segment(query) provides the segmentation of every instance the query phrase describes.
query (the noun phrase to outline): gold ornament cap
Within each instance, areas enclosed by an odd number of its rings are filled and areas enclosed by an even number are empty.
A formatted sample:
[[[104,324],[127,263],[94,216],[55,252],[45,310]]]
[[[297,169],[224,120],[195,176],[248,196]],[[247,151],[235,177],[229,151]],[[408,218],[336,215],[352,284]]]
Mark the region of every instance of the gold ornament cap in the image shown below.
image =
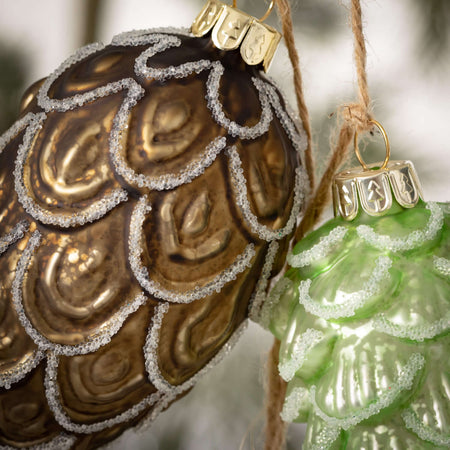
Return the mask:
[[[249,65],[257,65],[262,64],[265,72],[269,70],[270,65],[281,38],[281,34],[273,28],[263,23],[270,13],[273,8],[274,2],[272,1],[267,11],[260,20],[236,8],[236,1],[233,2],[233,6],[228,5],[217,0],[209,0],[205,5],[191,26],[191,31],[194,36],[201,37],[212,31],[212,41],[217,48],[227,51],[235,50],[239,48],[242,57],[245,63]]]
[[[386,214],[392,206],[394,198],[403,208],[413,208],[423,196],[420,182],[412,162],[406,160],[398,161],[389,161],[390,151],[390,145],[384,128],[375,120],[370,121],[379,128],[384,138],[386,146],[386,159],[382,162],[366,165],[359,152],[357,142],[357,133],[355,133],[355,152],[363,168],[353,168],[339,173],[335,176],[332,187],[335,217],[339,215],[349,221],[356,217],[361,208],[366,213],[373,216],[380,216]]]

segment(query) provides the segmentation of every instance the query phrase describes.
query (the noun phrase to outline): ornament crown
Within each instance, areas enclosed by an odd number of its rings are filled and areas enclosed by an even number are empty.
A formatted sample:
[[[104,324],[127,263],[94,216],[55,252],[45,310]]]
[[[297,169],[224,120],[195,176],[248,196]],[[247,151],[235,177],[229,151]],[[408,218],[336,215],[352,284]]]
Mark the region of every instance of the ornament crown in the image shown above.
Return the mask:
[[[367,165],[363,160],[359,152],[357,143],[358,135],[355,131],[355,152],[362,168],[354,168],[338,173],[333,180],[332,190],[335,216],[339,215],[349,221],[354,219],[357,215],[361,206],[366,213],[373,216],[380,216],[386,214],[393,204],[393,198],[404,208],[413,208],[423,196],[420,182],[414,167],[410,161],[389,161],[390,147],[386,132],[379,122],[372,120],[370,121],[381,131],[386,145],[386,156],[385,161]]]
[[[239,49],[242,57],[245,63],[249,65],[257,65],[262,64],[265,72],[269,70],[270,65],[282,35],[276,30],[263,22],[268,16],[273,8],[274,2],[272,1],[267,11],[261,19],[258,19],[241,11],[236,8],[236,0],[233,1],[233,6],[228,5],[218,0],[209,0],[205,5],[191,26],[191,31],[194,36],[201,37],[212,31],[212,41],[217,48],[227,51]]]

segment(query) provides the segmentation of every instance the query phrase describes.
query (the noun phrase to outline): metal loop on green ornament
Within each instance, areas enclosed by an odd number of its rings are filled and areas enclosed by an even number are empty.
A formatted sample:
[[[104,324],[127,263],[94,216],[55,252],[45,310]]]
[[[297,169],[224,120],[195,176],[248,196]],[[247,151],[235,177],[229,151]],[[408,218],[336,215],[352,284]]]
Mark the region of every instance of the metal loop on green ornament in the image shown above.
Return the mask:
[[[383,137],[385,142],[386,152],[386,156],[382,165],[379,169],[384,169],[386,168],[390,158],[390,144],[387,135],[386,131],[380,123],[374,119],[370,119],[370,123],[374,124],[380,131]],[[356,156],[361,165],[365,171],[368,171],[369,169],[362,157],[359,151],[358,144],[358,133],[359,132],[355,131],[354,138],[354,148]]]

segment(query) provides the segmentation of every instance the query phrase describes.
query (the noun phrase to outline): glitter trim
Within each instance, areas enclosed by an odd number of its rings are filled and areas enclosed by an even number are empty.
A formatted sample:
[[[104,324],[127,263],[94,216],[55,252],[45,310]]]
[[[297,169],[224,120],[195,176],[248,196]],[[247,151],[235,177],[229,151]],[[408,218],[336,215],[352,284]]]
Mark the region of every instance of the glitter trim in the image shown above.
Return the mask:
[[[431,213],[427,224],[423,230],[416,230],[403,237],[397,238],[392,238],[387,235],[381,235],[377,233],[369,225],[359,225],[356,229],[359,237],[366,241],[371,246],[380,250],[388,250],[394,252],[399,252],[411,250],[420,247],[427,241],[434,239],[443,226],[444,220],[444,216],[442,211],[438,204],[434,202],[430,202],[425,206]]]
[[[339,226],[331,230],[329,234],[320,238],[319,242],[309,249],[295,255],[291,253],[287,257],[287,263],[292,267],[301,268],[312,264],[328,256],[335,246],[335,245],[341,241],[348,232],[348,228],[341,226]]]
[[[111,45],[116,46],[136,46],[145,45],[151,42],[151,36],[157,33],[172,34],[182,35],[188,37],[193,37],[188,28],[161,27],[155,28],[138,30],[134,30],[123,32],[114,36],[111,42]]]
[[[240,125],[226,117],[219,99],[219,93],[220,81],[225,69],[219,61],[214,61],[211,65],[211,70],[207,82],[207,92],[206,96],[207,104],[215,121],[229,132],[231,136],[243,139],[255,139],[267,132],[273,117],[268,98],[261,89],[259,85],[252,79],[255,86],[259,93],[259,98],[262,110],[260,120],[256,125],[249,127]]]
[[[59,359],[57,355],[53,353],[49,353],[47,358],[48,362],[44,382],[48,404],[55,417],[56,421],[67,430],[77,433],[86,434],[94,433],[124,422],[131,420],[141,413],[145,409],[154,405],[161,400],[161,393],[157,392],[148,396],[127,410],[110,419],[90,424],[82,424],[74,423],[63,409],[60,398],[60,394],[57,382],[57,371],[59,363]]]
[[[40,444],[34,445],[27,447],[20,447],[24,450],[70,450],[77,440],[76,436],[71,436],[64,433],[61,433],[48,442],[44,442]],[[4,446],[0,445],[0,450],[17,450],[17,447],[8,446]]]
[[[447,331],[450,327],[450,311],[442,318],[433,322],[428,325],[421,325],[417,326],[403,325],[396,324],[387,319],[384,313],[380,313],[373,319],[372,324],[373,328],[379,331],[395,337],[404,338],[420,342],[422,342],[426,339],[431,339]]]
[[[437,446],[450,446],[450,436],[442,434],[432,429],[432,428],[421,422],[416,413],[410,408],[402,411],[402,417],[407,428],[412,431],[419,436],[422,440],[431,442]]]
[[[35,114],[30,112],[20,119],[16,121],[13,125],[0,136],[0,155],[4,149],[9,143],[14,138],[35,119]]]
[[[340,427],[331,427],[327,426],[315,437],[316,443],[310,446],[310,450],[321,450],[328,449],[336,440],[339,436],[340,432]]]
[[[291,422],[297,418],[299,414],[299,410],[310,404],[310,398],[308,389],[301,387],[295,387],[285,399],[282,410],[280,414],[283,421],[287,422]]]
[[[117,189],[100,199],[94,202],[86,208],[69,215],[53,213],[39,206],[28,194],[23,180],[24,172],[24,165],[34,139],[41,128],[46,116],[44,112],[36,115],[25,132],[23,143],[19,147],[14,171],[15,183],[15,189],[17,193],[19,201],[27,212],[35,219],[45,224],[57,225],[64,228],[80,225],[95,221],[102,217],[108,212],[120,203],[127,200],[128,196],[126,191],[122,189]]]
[[[249,318],[257,323],[259,323],[262,306],[266,299],[267,295],[267,290],[274,261],[279,248],[279,245],[277,241],[272,241],[269,245],[260,278],[258,280],[255,291],[250,301],[249,308]]]
[[[237,147],[233,146],[227,149],[227,154],[229,157],[229,168],[234,191],[237,203],[245,220],[250,227],[253,233],[258,235],[262,240],[271,241],[275,239],[280,239],[288,235],[293,229],[296,224],[298,215],[303,204],[305,187],[307,183],[307,176],[302,168],[296,168],[296,172],[294,192],[294,198],[290,216],[285,226],[277,230],[272,229],[259,223],[256,215],[252,212],[248,198],[246,181],[242,167],[242,163],[236,148]]]
[[[147,301],[147,297],[141,292],[132,301],[124,305],[103,324],[92,335],[88,337],[84,343],[73,345],[66,345],[56,344],[50,341],[35,329],[26,315],[23,305],[22,287],[25,274],[27,270],[34,252],[40,243],[41,235],[37,229],[32,235],[25,249],[20,258],[16,268],[16,272],[12,287],[13,304],[18,315],[19,320],[27,333],[40,349],[47,350],[52,350],[55,354],[60,355],[71,356],[85,354],[93,352],[110,342],[112,337],[119,331],[127,317],[134,312]]]
[[[6,233],[4,236],[0,237],[0,255],[6,251],[11,245],[23,238],[25,234],[29,229],[29,225],[27,221],[21,221],[12,228],[10,232]]]
[[[100,43],[92,43],[80,48],[68,58],[51,74],[47,77],[39,90],[37,97],[38,105],[47,112],[55,110],[62,112],[79,107],[95,99],[109,94],[110,92],[106,93],[109,87],[115,83],[97,88],[83,94],[76,94],[73,96],[62,99],[50,99],[48,93],[52,85],[59,77],[63,73],[72,66],[93,54],[105,48],[104,44]]]
[[[164,80],[170,78],[184,78],[193,73],[200,74],[203,70],[211,68],[212,62],[208,60],[200,60],[192,62],[188,62],[177,66],[171,66],[163,68],[154,68],[147,65],[148,59],[171,48],[180,46],[182,42],[178,37],[162,34],[152,34],[146,40],[146,44],[155,44],[141,53],[135,60],[135,75],[148,79]]]
[[[433,265],[435,270],[440,274],[446,277],[450,277],[450,260],[446,258],[433,256]]]
[[[230,281],[235,279],[237,275],[250,266],[252,258],[255,256],[254,244],[249,244],[243,253],[239,255],[231,265],[202,287],[196,286],[194,289],[183,292],[175,292],[164,288],[155,281],[150,278],[147,268],[143,266],[141,260],[143,236],[142,229],[146,214],[151,211],[151,207],[147,200],[147,196],[142,196],[133,211],[131,218],[129,242],[129,262],[134,275],[142,287],[149,293],[157,298],[176,303],[188,303],[210,295],[221,290],[224,285]]]
[[[350,317],[369,300],[380,293],[384,283],[390,279],[389,269],[392,265],[391,259],[386,256],[380,256],[375,262],[375,267],[368,281],[364,283],[363,288],[359,291],[350,294],[342,292],[339,294],[346,300],[341,304],[321,305],[312,299],[309,292],[312,280],[308,279],[301,282],[299,286],[299,303],[303,305],[306,311],[324,319],[336,319],[344,317]]]
[[[23,360],[18,363],[13,367],[4,371],[0,371],[0,387],[4,387],[6,389],[10,389],[11,385],[21,380],[39,364],[41,360],[45,357],[45,353],[40,350],[36,350],[30,355],[29,355]]]
[[[128,108],[121,108],[114,120],[114,128],[111,134],[110,141],[110,153],[117,173],[125,179],[130,185],[136,185],[141,188],[145,186],[151,190],[168,190],[190,182],[194,179],[203,174],[205,169],[213,163],[217,156],[226,146],[226,137],[217,137],[207,145],[203,153],[177,173],[169,173],[154,177],[136,173],[132,168],[127,165],[122,155],[122,146],[120,142],[120,136],[126,125],[130,111]]]
[[[302,334],[296,337],[291,354],[293,355],[289,360],[283,363],[279,362],[278,369],[281,377],[288,382],[294,378],[295,374],[303,365],[309,351],[323,339],[324,335],[321,331],[309,328]]]
[[[265,302],[262,306],[260,315],[259,322],[261,326],[267,329],[269,328],[273,308],[279,303],[281,297],[286,291],[294,286],[294,283],[288,278],[283,277],[277,282],[266,298]]]
[[[316,388],[314,384],[310,389],[311,399],[315,413],[327,423],[330,427],[338,427],[346,430],[366,419],[378,413],[383,409],[387,407],[395,401],[402,391],[411,389],[413,384],[414,379],[418,372],[425,365],[425,359],[420,353],[413,353],[397,377],[397,381],[392,384],[389,390],[382,393],[376,401],[345,418],[341,419],[329,416],[320,409],[316,402],[315,396]]]
[[[169,304],[165,303],[159,305],[153,317],[152,324],[150,325],[144,348],[145,363],[150,382],[160,391],[166,394],[171,398],[179,395],[196,384],[201,377],[213,367],[219,363],[231,350],[240,338],[247,326],[247,321],[244,321],[236,330],[213,358],[200,371],[183,383],[179,385],[172,385],[162,376],[158,363],[157,350],[160,339],[160,331],[164,316],[169,310]]]
[[[280,98],[275,89],[276,84],[272,85],[263,81],[263,80],[257,78],[253,78],[253,81],[258,88],[267,95],[270,103],[274,109],[277,116],[291,141],[296,151],[299,155],[303,167],[305,167],[304,154],[308,144],[307,145],[306,133],[299,134],[295,125],[295,121],[288,108],[286,111],[281,105]],[[284,103],[288,106],[290,105],[285,98]],[[300,122],[299,117],[296,122]]]

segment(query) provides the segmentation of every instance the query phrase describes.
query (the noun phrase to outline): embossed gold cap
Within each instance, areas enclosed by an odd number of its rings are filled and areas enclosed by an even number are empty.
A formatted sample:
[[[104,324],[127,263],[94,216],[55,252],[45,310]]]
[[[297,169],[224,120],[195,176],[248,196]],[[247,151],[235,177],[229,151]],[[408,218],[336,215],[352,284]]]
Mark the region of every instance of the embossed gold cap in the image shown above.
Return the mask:
[[[380,169],[381,162],[369,165],[367,171],[356,168],[344,171],[335,176],[333,187],[333,196],[335,215],[340,215],[346,220],[351,220],[357,216],[360,207],[369,215],[377,216],[385,214],[392,206],[393,198],[402,206],[406,208],[413,208],[423,196],[420,183],[413,165],[410,161],[389,161],[386,168]]]
[[[393,204],[393,198],[404,208],[413,208],[423,196],[421,186],[413,164],[409,161],[389,161],[390,147],[386,132],[379,122],[371,120],[374,125],[379,128],[384,138],[386,146],[386,159],[382,162],[366,165],[359,152],[357,142],[357,133],[355,133],[355,151],[362,168],[354,168],[338,173],[333,180],[333,199],[335,216],[339,215],[349,221],[356,217],[361,207],[368,215],[377,216],[386,214]]]
[[[235,50],[240,48],[240,52],[243,59],[248,65],[257,65],[262,64],[265,72],[269,70],[270,65],[281,38],[281,34],[273,28],[263,23],[270,13],[274,4],[273,0],[265,14],[260,20],[236,8],[236,1],[233,2],[233,6],[228,5],[217,0],[209,0],[204,6],[200,13],[194,21],[191,27],[192,34],[197,37],[201,37],[212,31],[212,39],[215,46],[222,50]]]

